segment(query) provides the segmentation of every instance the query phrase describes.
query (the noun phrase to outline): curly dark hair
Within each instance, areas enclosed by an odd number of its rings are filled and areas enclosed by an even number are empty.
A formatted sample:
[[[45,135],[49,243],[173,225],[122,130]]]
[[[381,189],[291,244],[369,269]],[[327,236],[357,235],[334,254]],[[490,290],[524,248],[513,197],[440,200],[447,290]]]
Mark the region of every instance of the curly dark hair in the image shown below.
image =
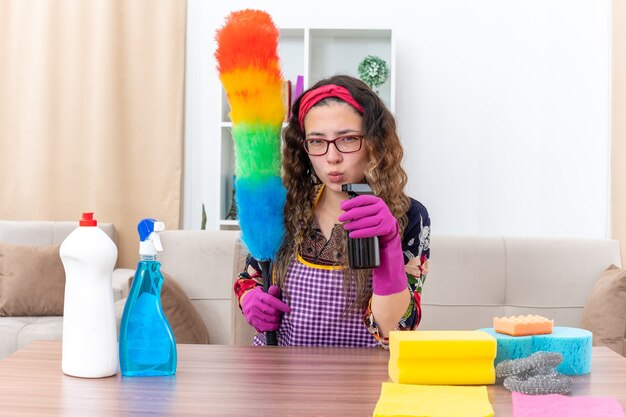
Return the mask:
[[[275,278],[278,285],[283,287],[287,268],[294,256],[298,253],[303,237],[310,233],[313,213],[312,201],[319,189],[319,185],[309,158],[302,145],[305,134],[298,121],[301,98],[309,91],[328,84],[333,84],[345,87],[363,108],[363,124],[364,144],[369,157],[369,161],[365,171],[365,179],[376,195],[383,199],[399,223],[401,234],[407,223],[407,212],[410,206],[410,200],[404,191],[407,180],[407,176],[401,165],[403,150],[396,129],[395,119],[380,98],[363,82],[351,76],[337,75],[320,81],[306,91],[293,103],[291,116],[283,136],[284,144],[282,166],[283,181],[287,191],[287,195],[284,213],[286,236],[274,265]],[[371,295],[369,284],[370,269],[358,271],[347,269],[347,260],[344,276],[344,289],[356,283],[356,298],[351,307],[365,308]],[[342,101],[332,96],[315,103],[315,107],[325,105],[332,101]]]

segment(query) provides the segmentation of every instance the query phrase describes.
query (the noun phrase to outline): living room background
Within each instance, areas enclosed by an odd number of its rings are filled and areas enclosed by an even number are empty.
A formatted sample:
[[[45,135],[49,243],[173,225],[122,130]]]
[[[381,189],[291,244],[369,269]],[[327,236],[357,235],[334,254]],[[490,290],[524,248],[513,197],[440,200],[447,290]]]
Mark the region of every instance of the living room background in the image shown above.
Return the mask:
[[[0,4],[0,135],[0,218],[8,220],[74,220],[86,208],[95,210],[98,219],[114,223],[119,233],[121,265],[133,266],[136,261],[136,220],[143,215],[159,216],[172,228],[199,229],[205,203],[208,229],[219,229],[215,203],[221,158],[215,128],[220,122],[221,89],[213,59],[215,31],[230,11],[247,7],[266,9],[281,28],[391,29],[395,40],[395,110],[405,151],[405,166],[409,176],[408,192],[430,209],[434,234],[557,236],[626,239],[626,71],[626,0],[477,1],[397,2],[383,5],[369,1],[291,3],[235,0],[225,3],[196,0],[178,1],[147,9],[143,2],[104,2],[98,7],[74,7],[72,2],[5,1]],[[161,171],[165,180],[153,179]]]
[[[323,1],[298,3],[234,1],[220,4],[194,0],[188,1],[186,84],[186,147],[184,228],[200,228],[202,202],[207,210],[207,228],[218,229],[219,214],[214,211],[217,195],[215,178],[219,176],[220,154],[214,128],[219,122],[218,106],[222,91],[215,70],[213,34],[230,11],[250,7],[267,10],[280,28],[392,28],[396,42],[396,114],[405,151],[405,167],[409,175],[408,193],[423,202],[430,209],[434,234],[457,234],[610,237],[611,1],[502,2],[495,0],[385,3],[348,1],[342,2]]]

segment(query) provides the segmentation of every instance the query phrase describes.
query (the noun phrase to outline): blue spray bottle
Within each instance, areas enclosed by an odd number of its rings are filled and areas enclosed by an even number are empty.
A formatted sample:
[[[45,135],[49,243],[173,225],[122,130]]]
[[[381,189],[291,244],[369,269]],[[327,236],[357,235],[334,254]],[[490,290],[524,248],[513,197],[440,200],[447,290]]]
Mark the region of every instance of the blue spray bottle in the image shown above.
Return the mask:
[[[123,376],[162,376],[175,374],[177,365],[177,353],[174,335],[170,325],[165,316],[161,305],[160,294],[163,281],[163,277],[160,271],[160,264],[156,259],[157,251],[163,251],[158,233],[165,228],[164,223],[148,218],[140,221],[138,225],[138,230],[140,238],[140,259],[124,310],[120,328],[119,345],[120,368]]]

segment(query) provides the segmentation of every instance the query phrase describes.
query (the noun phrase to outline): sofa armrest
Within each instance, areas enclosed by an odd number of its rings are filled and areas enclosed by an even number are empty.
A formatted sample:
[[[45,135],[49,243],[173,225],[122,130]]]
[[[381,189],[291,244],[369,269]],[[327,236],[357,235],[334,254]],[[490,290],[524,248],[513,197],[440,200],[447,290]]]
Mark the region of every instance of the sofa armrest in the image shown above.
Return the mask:
[[[134,276],[136,270],[123,268],[118,268],[113,271],[112,279],[112,283],[114,296],[114,300],[117,301],[128,296],[129,290],[129,279]]]

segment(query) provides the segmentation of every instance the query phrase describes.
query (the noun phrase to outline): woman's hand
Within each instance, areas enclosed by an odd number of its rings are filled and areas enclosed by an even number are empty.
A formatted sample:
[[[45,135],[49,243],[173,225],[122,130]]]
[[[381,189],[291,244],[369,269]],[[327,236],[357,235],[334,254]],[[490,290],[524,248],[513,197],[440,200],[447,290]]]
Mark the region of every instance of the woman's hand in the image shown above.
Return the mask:
[[[408,282],[404,266],[404,261],[398,229],[398,223],[386,204],[381,198],[369,195],[362,195],[345,201],[339,206],[347,212],[338,217],[339,221],[346,222],[343,228],[349,232],[349,238],[365,238],[378,236],[380,249],[380,266],[373,269],[372,278],[373,294],[384,296],[402,292],[408,289]]]
[[[398,222],[384,201],[380,197],[369,195],[361,195],[345,201],[341,203],[340,208],[346,212],[339,216],[338,220],[342,222],[348,222],[344,225],[344,229],[350,232],[348,237],[355,238],[366,238],[375,236],[379,236],[381,248],[398,236]]]
[[[276,286],[271,286],[266,294],[260,286],[259,286],[242,295],[243,298],[241,302],[242,310],[244,316],[250,325],[260,332],[271,331],[275,331],[279,328],[282,318],[283,313],[287,313],[291,311],[290,307],[279,299],[280,289]]]

